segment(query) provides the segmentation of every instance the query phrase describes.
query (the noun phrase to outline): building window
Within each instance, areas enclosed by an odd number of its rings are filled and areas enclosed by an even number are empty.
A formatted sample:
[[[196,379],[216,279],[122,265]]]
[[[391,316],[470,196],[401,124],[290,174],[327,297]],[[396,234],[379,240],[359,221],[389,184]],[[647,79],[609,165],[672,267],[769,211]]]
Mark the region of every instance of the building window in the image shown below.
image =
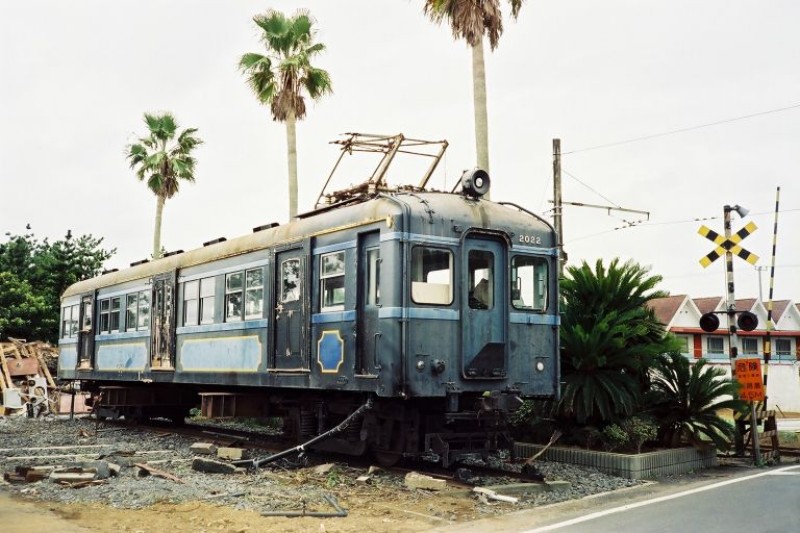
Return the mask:
[[[547,261],[541,258],[517,255],[512,259],[511,280],[511,297],[512,305],[517,309],[543,311],[547,308],[548,268]]]
[[[247,270],[245,274],[245,319],[255,319],[262,318],[263,314],[264,291],[263,288],[263,268],[257,268],[259,269]]]
[[[792,340],[788,339],[779,338],[774,341],[775,350],[775,354],[778,360],[793,360],[796,358],[792,357],[791,345],[791,341]]]
[[[492,309],[494,305],[494,254],[490,252],[478,250],[470,250],[468,256],[468,279],[469,295],[468,302],[471,309]]]
[[[707,337],[707,354],[724,354],[724,338],[718,336],[714,337]]]
[[[214,322],[215,294],[215,278],[211,277],[199,280],[199,296],[200,304],[199,315],[201,324],[210,324]]]
[[[73,337],[77,336],[78,324],[79,305],[66,306],[62,310],[61,338],[65,338]]]
[[[226,275],[225,315],[225,322],[241,321],[243,309],[243,272],[237,272]]]
[[[297,302],[300,298],[301,284],[301,267],[299,259],[288,259],[281,262],[281,303]]]
[[[320,268],[320,281],[321,311],[335,311],[344,309],[345,297],[345,251],[321,255]]]
[[[411,295],[414,302],[419,304],[450,305],[453,300],[453,260],[452,253],[447,250],[417,246],[412,249],[411,282]]]
[[[742,338],[742,348],[743,354],[754,355],[758,355],[758,339],[754,338]]]

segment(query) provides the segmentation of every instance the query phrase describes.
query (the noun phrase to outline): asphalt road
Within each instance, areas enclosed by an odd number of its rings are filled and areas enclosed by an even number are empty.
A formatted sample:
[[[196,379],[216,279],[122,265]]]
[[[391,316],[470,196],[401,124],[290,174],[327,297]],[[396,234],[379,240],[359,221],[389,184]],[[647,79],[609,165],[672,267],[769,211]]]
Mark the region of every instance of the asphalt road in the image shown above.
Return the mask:
[[[794,464],[767,468],[731,467],[710,470],[693,478],[653,483],[649,485],[620,490],[600,495],[472,522],[433,529],[438,533],[482,533],[487,532],[540,533],[552,531],[570,533],[654,533],[658,532],[683,533],[795,533],[800,532],[800,465]]]

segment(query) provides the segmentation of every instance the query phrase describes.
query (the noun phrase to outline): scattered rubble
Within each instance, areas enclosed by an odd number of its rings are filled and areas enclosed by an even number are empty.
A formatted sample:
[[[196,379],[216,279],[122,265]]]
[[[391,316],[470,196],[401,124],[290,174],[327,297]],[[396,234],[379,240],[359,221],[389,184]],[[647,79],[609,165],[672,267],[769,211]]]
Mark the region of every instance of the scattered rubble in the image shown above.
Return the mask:
[[[405,474],[366,465],[357,468],[337,461],[314,465],[315,454],[309,454],[310,465],[303,468],[292,467],[283,459],[266,468],[245,470],[234,463],[245,456],[259,456],[264,452],[245,448],[217,447],[216,441],[148,431],[131,426],[119,431],[87,418],[68,420],[60,418],[34,419],[20,416],[0,418],[0,463],[5,482],[0,488],[36,499],[69,504],[98,503],[121,509],[142,509],[158,504],[179,505],[190,502],[202,502],[277,517],[314,517],[341,520],[346,516],[372,516],[389,524],[381,532],[405,520],[419,520],[430,525],[463,521],[640,484],[640,482],[609,476],[594,470],[556,463],[537,462],[537,470],[549,480],[548,484],[526,483],[500,475],[474,475],[467,464],[459,476],[452,476],[459,488],[454,489],[448,480],[413,472]],[[463,489],[465,479],[479,490],[472,492]]]

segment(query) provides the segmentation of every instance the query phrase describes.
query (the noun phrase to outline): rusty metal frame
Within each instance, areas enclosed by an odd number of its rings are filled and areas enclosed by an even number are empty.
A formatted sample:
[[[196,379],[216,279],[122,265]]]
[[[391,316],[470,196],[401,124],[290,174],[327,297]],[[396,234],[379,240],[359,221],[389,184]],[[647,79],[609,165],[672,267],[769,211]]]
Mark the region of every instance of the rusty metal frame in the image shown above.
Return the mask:
[[[448,146],[447,140],[433,141],[408,138],[401,133],[394,135],[370,134],[351,132],[344,134],[345,138],[330,142],[340,146],[341,153],[324,184],[316,202],[316,208],[334,204],[353,199],[364,194],[370,195],[380,192],[390,192],[401,189],[424,190],[429,180],[442,158]],[[345,155],[352,155],[359,152],[364,153],[380,153],[384,154],[368,179],[360,184],[340,191],[326,192],[329,184]],[[395,188],[389,187],[385,179],[386,174],[395,157],[399,153],[432,158],[432,162],[421,179],[418,185],[408,185]],[[417,148],[438,145],[440,149],[435,153],[427,153]]]

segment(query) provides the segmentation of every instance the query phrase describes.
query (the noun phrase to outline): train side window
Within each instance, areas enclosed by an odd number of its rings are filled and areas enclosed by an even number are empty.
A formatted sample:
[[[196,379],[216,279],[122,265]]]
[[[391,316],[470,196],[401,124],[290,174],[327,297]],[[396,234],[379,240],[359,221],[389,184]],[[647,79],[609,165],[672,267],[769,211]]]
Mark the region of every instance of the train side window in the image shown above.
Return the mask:
[[[449,250],[416,246],[412,249],[411,272],[411,296],[414,303],[441,305],[450,305],[453,300],[453,259],[452,254]]]
[[[64,338],[73,337],[77,335],[78,323],[78,313],[79,305],[73,305],[71,306],[65,306],[62,311],[62,332],[61,337]]]
[[[150,295],[149,291],[140,291],[138,299],[138,316],[137,329],[149,329],[150,321]]]
[[[367,251],[367,305],[374,306],[380,305],[380,287],[379,283],[380,275],[380,250],[376,248]]]
[[[258,269],[247,270],[245,274],[245,319],[251,319],[262,318],[263,314],[263,303],[264,299],[263,282],[263,268],[256,268]]]
[[[199,280],[184,282],[183,291],[183,325],[197,325],[199,318],[198,310],[199,306]]]
[[[104,333],[110,332],[110,299],[105,299],[100,301],[99,310],[99,332]]]
[[[199,293],[200,299],[200,308],[199,315],[201,324],[210,324],[214,322],[215,294],[215,278],[211,277],[200,280],[200,289]]]
[[[241,321],[243,309],[243,272],[237,272],[226,275],[225,318],[225,322]]]
[[[139,293],[134,293],[126,295],[126,319],[125,323],[126,327],[126,331],[131,331],[136,330],[138,322],[138,299]]]
[[[492,309],[494,305],[493,285],[494,275],[493,269],[494,261],[494,254],[490,252],[478,250],[470,250],[468,257],[468,280],[470,289],[469,294],[469,306],[474,309]]]
[[[110,329],[112,332],[120,330],[121,322],[121,297],[116,297],[111,299],[110,322]]]
[[[283,303],[294,302],[300,300],[301,282],[300,259],[289,259],[281,262],[281,297],[280,301]]]
[[[341,251],[321,256],[320,269],[320,279],[321,311],[330,311],[343,310],[345,301],[345,252]]]
[[[538,257],[517,255],[512,258],[511,277],[511,302],[515,309],[542,311],[546,309],[548,301],[547,295],[548,279],[548,269],[547,262],[544,258]]]

